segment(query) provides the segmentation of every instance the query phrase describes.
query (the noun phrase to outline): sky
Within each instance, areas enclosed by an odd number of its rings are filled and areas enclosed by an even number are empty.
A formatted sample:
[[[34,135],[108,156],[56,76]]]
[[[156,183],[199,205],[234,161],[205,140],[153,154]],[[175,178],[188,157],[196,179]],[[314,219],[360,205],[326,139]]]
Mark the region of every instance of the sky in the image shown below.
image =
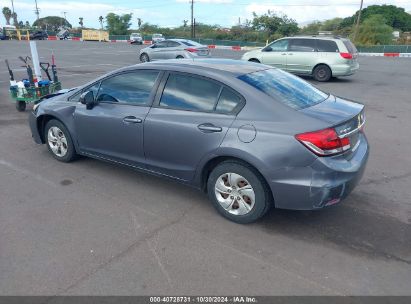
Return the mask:
[[[227,28],[239,23],[239,17],[242,23],[247,19],[252,19],[252,13],[262,14],[270,10],[274,11],[280,14],[285,14],[294,19],[301,25],[303,25],[315,20],[324,20],[336,17],[346,17],[354,14],[359,7],[360,0],[237,0],[194,0],[194,14],[197,22],[209,24],[218,24]],[[66,12],[66,18],[74,27],[78,26],[79,17],[83,17],[84,27],[99,27],[98,17],[102,14],[103,18],[107,13],[112,12],[119,14],[128,13],[133,13],[132,28],[137,28],[137,18],[141,18],[145,22],[162,26],[176,27],[182,25],[184,20],[190,20],[190,0],[139,0],[129,1],[121,0],[117,1],[113,0],[60,0],[37,0],[40,11],[40,17],[51,16],[64,16],[63,12]],[[14,0],[14,7],[19,20],[33,22],[36,17],[34,12],[35,8],[35,0]],[[389,1],[377,0],[364,0],[364,6],[376,4],[391,4],[405,8],[407,12],[411,12],[411,0],[393,0]],[[7,6],[11,8],[11,0],[0,0],[0,8]],[[0,26],[5,24],[4,15],[0,15]]]

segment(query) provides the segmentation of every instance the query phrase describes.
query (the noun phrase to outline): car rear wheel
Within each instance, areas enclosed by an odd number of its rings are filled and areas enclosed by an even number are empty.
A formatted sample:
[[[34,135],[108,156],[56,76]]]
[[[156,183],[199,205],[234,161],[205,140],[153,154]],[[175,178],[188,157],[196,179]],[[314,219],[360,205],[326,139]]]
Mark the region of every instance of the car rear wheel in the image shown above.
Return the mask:
[[[150,61],[149,57],[146,53],[142,53],[144,54],[141,54],[140,59],[141,62],[148,62]]]
[[[313,76],[316,81],[323,82],[329,81],[332,76],[332,74],[331,69],[326,65],[322,64],[317,66],[316,66],[313,72]]]
[[[225,161],[213,169],[209,176],[207,184],[208,195],[214,206],[221,215],[234,222],[244,224],[254,222],[263,216],[269,209],[272,204],[272,200],[270,191],[263,178],[253,167],[236,161]]]
[[[175,58],[178,59],[184,59],[184,57],[180,55],[179,55]]]
[[[257,59],[254,58],[249,60],[251,62],[259,63],[261,62]]]
[[[74,146],[70,135],[66,127],[58,120],[52,119],[46,125],[45,130],[44,137],[47,143],[48,149],[51,153],[53,157],[60,161],[65,162],[70,162],[76,158],[76,154]]]

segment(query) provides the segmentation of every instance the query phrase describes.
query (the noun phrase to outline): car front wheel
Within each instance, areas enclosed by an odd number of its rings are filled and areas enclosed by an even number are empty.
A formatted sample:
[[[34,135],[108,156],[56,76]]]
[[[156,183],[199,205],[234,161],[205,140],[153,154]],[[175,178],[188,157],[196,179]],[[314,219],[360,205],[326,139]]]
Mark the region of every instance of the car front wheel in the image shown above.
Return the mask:
[[[269,209],[272,204],[271,193],[262,176],[251,166],[235,161],[225,161],[213,169],[208,178],[207,187],[208,195],[214,206],[221,215],[234,222],[244,224],[254,222],[263,216]]]
[[[45,137],[48,149],[51,153],[53,157],[60,161],[65,162],[69,162],[75,159],[76,157],[75,147],[74,146],[70,134],[65,126],[58,120],[52,119],[46,124],[44,137]]]

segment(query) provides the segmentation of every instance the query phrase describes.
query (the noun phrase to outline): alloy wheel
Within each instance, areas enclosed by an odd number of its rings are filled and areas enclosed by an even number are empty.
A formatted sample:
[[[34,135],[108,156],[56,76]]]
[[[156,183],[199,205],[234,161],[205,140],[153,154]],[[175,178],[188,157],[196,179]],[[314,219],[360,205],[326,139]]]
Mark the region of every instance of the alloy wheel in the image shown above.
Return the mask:
[[[68,149],[67,140],[62,130],[55,126],[52,126],[48,131],[48,144],[50,148],[55,155],[59,157],[64,157],[67,153]]]

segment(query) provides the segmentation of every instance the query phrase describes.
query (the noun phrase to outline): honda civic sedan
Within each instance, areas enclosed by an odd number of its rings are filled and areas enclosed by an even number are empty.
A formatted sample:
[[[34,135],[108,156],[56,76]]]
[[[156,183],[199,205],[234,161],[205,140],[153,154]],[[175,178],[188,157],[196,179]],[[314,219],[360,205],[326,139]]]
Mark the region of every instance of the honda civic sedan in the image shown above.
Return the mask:
[[[168,39],[156,43],[148,47],[144,48],[140,50],[140,62],[146,62],[159,60],[172,59],[176,59],[205,58],[210,57],[210,52],[207,46],[198,43],[194,41],[183,39]]]
[[[320,209],[338,203],[352,191],[364,172],[369,152],[368,144],[363,131],[364,120],[364,106],[321,91],[303,80],[279,69],[257,63],[220,59],[202,60],[176,60],[141,64],[117,70],[76,89],[44,99],[34,107],[29,120],[34,141],[39,144],[45,144],[53,157],[61,162],[70,162],[80,155],[108,161],[181,182],[205,191],[215,208],[226,218],[239,223],[250,223],[260,218],[272,207],[302,210]]]

